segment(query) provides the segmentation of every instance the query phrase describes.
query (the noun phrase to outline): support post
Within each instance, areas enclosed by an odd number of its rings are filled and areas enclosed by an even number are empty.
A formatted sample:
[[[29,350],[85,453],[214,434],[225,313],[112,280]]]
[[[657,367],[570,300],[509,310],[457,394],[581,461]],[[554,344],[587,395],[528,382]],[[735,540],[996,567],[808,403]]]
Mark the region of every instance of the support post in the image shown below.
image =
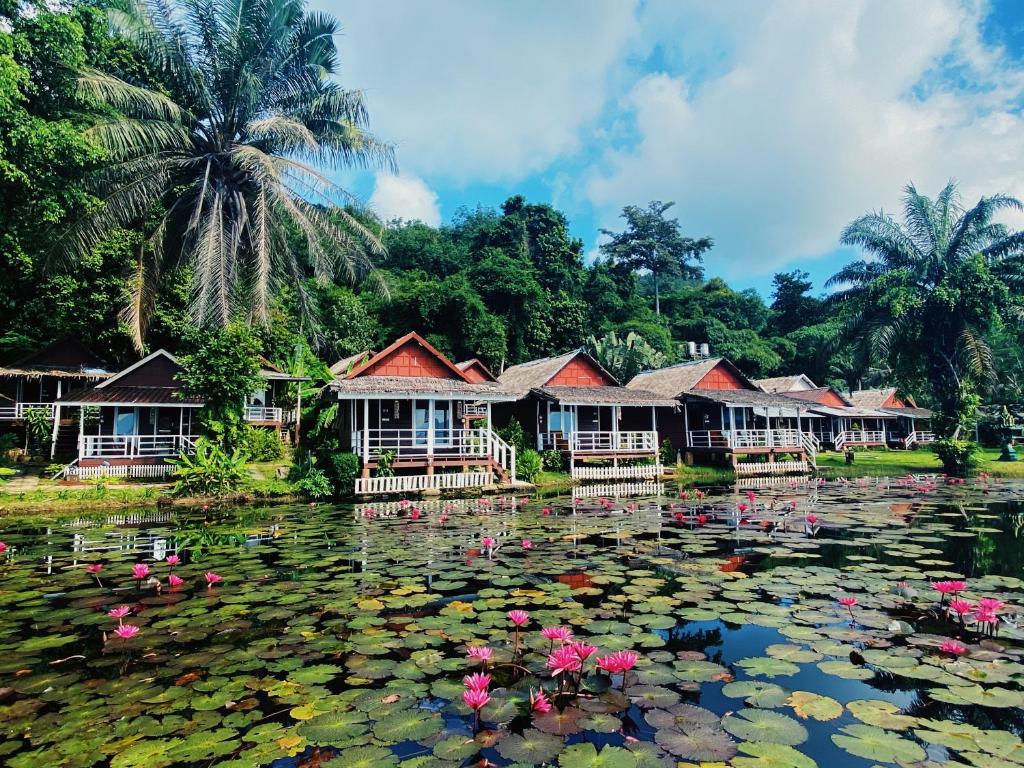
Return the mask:
[[[369,448],[370,444],[369,433],[369,398],[364,398],[363,403],[363,478],[369,478]]]
[[[301,388],[301,382],[297,382],[297,403],[295,416],[294,447],[298,447],[300,442],[301,424],[302,393]]]
[[[53,421],[53,425],[51,437],[51,447],[50,454],[51,462],[55,456],[60,420],[60,416],[61,406],[59,402],[55,402],[54,406]],[[59,389],[59,382],[58,380],[58,391]]]

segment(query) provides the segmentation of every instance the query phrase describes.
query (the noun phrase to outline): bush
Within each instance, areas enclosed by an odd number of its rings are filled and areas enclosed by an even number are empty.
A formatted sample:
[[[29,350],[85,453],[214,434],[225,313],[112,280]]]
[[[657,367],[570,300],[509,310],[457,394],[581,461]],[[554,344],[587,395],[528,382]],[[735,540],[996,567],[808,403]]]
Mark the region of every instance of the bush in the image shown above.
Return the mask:
[[[667,437],[660,445],[659,451],[660,463],[664,466],[674,466],[677,462],[677,454],[670,440]]]
[[[550,449],[545,451],[541,454],[542,463],[544,471],[557,472],[563,472],[566,468],[566,459],[563,453],[557,450]]]
[[[950,439],[943,439],[935,442],[932,448],[942,463],[944,472],[950,475],[962,477],[966,476],[978,465],[978,446],[970,441]]]
[[[542,471],[542,462],[541,455],[535,450],[527,448],[520,452],[517,451],[516,462],[516,473],[518,477],[528,482],[532,482]]]
[[[333,495],[334,489],[326,473],[321,470],[314,467],[309,469],[305,477],[298,481],[294,487],[308,497],[316,499],[327,497]]]
[[[353,493],[355,480],[359,475],[361,464],[358,456],[352,453],[336,451],[319,455],[318,461],[338,496],[347,496]]]
[[[249,461],[257,462],[274,461],[282,458],[284,454],[284,446],[277,431],[273,429],[258,428],[247,424],[241,433],[240,448]]]
[[[516,449],[517,454],[523,453],[527,448],[526,436],[522,426],[516,419],[512,419],[504,428],[498,430],[499,436],[507,443]]]
[[[195,444],[195,453],[192,457],[182,452],[178,459],[169,459],[168,462],[176,467],[176,483],[172,491],[173,495],[222,495],[238,489],[249,478],[245,466],[245,456],[237,449],[229,454],[218,445],[211,442],[204,438],[198,438]]]

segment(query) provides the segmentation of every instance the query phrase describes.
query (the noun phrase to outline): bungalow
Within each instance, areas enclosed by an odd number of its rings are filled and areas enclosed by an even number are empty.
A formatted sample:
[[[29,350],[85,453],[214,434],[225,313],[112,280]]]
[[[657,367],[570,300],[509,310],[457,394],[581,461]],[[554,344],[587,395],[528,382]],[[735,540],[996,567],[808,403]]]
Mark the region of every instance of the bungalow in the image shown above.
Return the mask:
[[[61,474],[80,477],[109,475],[125,477],[159,477],[168,474],[172,468],[164,459],[194,450],[196,411],[204,405],[201,399],[186,395],[177,377],[182,368],[175,356],[162,349],[156,351],[91,388],[70,393],[56,401],[57,415],[64,408],[79,408],[77,457]]]
[[[515,399],[492,380],[480,380],[476,373],[461,369],[416,333],[408,333],[380,352],[362,352],[338,362],[331,368],[337,379],[329,386],[340,403],[339,420],[343,448],[356,454],[362,462],[361,477],[355,480],[356,494],[403,493],[491,485],[497,477],[504,481],[515,481],[515,451],[490,428],[491,405]]]
[[[911,448],[919,444],[934,443],[935,437],[931,424],[934,413],[928,409],[919,407],[911,396],[900,396],[895,387],[877,389],[861,390],[850,393],[849,399],[857,406],[876,410],[895,420],[885,436],[888,443],[896,443],[906,448]]]
[[[54,342],[31,354],[20,358],[5,366],[0,366],[0,424],[6,423],[12,426],[23,423],[26,410],[43,409],[50,418],[54,417],[56,401],[64,394],[107,378],[112,375],[106,368],[105,363],[78,341],[66,339]]]
[[[300,418],[302,403],[300,387],[296,393],[295,408],[290,407],[292,402],[288,396],[287,387],[292,384],[309,381],[309,377],[290,375],[274,364],[260,356],[260,368],[259,373],[263,385],[249,396],[245,405],[244,414],[245,420],[254,426],[270,429],[279,432],[283,440],[288,441],[289,434],[294,445],[298,444],[300,429]]]
[[[729,458],[738,473],[747,474],[805,471],[816,462],[817,444],[809,429],[809,409],[801,403],[781,395],[764,392],[727,359],[719,357],[685,362],[665,368],[638,374],[626,387],[655,393],[659,397],[672,399],[682,404],[681,413],[665,412],[658,417],[659,437],[669,440],[676,450],[684,453],[686,461],[691,464],[699,454],[709,458]],[[786,453],[794,456],[796,461],[784,462],[777,459]],[[755,462],[740,462],[740,456],[755,456]]]
[[[498,384],[515,396],[515,404],[497,409],[498,424],[507,424],[514,418],[522,425],[539,451],[556,450],[564,455],[573,476],[580,479],[619,479],[651,476],[658,473],[657,409],[674,410],[675,401],[642,390],[625,388],[590,355],[580,349],[557,356],[531,361],[510,367],[498,376]]]
[[[816,387],[784,392],[785,396],[808,404],[813,418],[811,429],[819,443],[840,450],[850,447],[885,446],[888,432],[887,424],[895,418],[881,411],[857,406],[848,398],[832,387]]]

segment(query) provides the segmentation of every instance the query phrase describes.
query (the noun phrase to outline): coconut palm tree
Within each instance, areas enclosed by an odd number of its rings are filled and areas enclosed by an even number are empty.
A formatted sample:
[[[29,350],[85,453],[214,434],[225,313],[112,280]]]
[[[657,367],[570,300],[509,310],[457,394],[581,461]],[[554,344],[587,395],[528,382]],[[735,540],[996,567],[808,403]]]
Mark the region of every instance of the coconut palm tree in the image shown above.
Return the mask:
[[[1015,311],[1014,300],[1024,285],[1024,233],[1012,232],[992,219],[1002,209],[1022,210],[1020,201],[1003,195],[983,197],[970,209],[963,208],[956,183],[951,180],[933,201],[910,185],[905,188],[902,224],[883,212],[864,215],[851,222],[842,233],[841,243],[863,248],[870,257],[850,263],[827,282],[838,289],[831,301],[850,313],[846,336],[866,345],[874,362],[887,363],[900,383],[926,386],[938,413],[937,426],[944,436],[955,436],[972,420],[976,393],[995,376],[986,334]]]
[[[183,266],[191,276],[191,312],[197,324],[224,324],[242,312],[251,322],[266,322],[274,290],[286,281],[299,291],[308,271],[324,279],[341,273],[352,281],[372,272],[371,258],[383,252],[376,234],[344,208],[353,198],[326,176],[324,170],[357,165],[393,165],[392,148],[367,132],[367,114],[361,92],[343,89],[331,76],[338,70],[337,22],[328,15],[305,12],[302,0],[113,0],[110,17],[114,33],[133,44],[151,71],[151,83],[131,82],[107,72],[88,70],[79,74],[80,93],[100,114],[88,133],[107,153],[107,163],[90,181],[103,204],[75,223],[59,240],[58,250],[67,257],[82,257],[116,227],[146,227],[132,299],[124,314],[139,346],[161,272]],[[309,262],[302,264],[288,241],[296,232],[305,243]]]

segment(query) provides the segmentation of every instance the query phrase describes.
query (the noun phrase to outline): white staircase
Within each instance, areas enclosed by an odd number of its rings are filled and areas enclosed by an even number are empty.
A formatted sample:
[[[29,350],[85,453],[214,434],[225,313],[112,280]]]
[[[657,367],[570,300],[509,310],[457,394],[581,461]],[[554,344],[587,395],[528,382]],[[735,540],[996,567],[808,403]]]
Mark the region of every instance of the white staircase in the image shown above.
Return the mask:
[[[802,432],[802,443],[808,464],[815,469],[817,468],[816,459],[820,445],[817,438],[813,433],[807,432]]]

